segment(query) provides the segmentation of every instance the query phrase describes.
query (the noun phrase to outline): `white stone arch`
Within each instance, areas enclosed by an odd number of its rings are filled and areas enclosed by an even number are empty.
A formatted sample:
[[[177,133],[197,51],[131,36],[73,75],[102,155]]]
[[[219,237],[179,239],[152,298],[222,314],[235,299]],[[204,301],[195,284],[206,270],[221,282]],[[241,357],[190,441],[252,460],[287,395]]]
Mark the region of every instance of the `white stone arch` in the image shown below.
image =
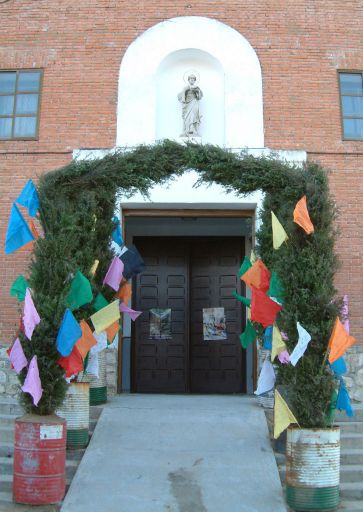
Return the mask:
[[[117,146],[133,146],[144,143],[151,144],[157,140],[157,95],[158,73],[163,64],[171,54],[182,51],[188,56],[188,50],[207,54],[218,63],[218,68],[223,77],[224,127],[222,140],[216,141],[223,146],[233,148],[264,148],[262,79],[260,63],[256,53],[250,44],[241,34],[224,23],[204,17],[193,16],[173,18],[157,24],[146,31],[129,46],[121,63],[119,79],[117,115]],[[203,142],[217,142],[203,139]]]

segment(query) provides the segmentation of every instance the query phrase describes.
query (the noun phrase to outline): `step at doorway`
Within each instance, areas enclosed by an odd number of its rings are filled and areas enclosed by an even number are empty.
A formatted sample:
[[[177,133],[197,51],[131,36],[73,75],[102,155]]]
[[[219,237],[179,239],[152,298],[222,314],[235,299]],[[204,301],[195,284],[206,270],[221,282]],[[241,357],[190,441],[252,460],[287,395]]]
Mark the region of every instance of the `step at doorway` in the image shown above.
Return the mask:
[[[232,294],[236,289],[240,294],[242,284],[237,274],[244,255],[244,237],[148,237],[135,237],[134,242],[146,262],[146,270],[136,278],[134,283],[133,308],[144,312],[133,326],[132,381],[132,391],[139,393],[240,393],[246,391],[246,358],[238,340],[245,321],[244,310]],[[218,308],[212,335],[203,331],[203,313],[211,319],[209,308]],[[225,315],[225,329],[222,323]],[[212,337],[217,339],[204,339]]]

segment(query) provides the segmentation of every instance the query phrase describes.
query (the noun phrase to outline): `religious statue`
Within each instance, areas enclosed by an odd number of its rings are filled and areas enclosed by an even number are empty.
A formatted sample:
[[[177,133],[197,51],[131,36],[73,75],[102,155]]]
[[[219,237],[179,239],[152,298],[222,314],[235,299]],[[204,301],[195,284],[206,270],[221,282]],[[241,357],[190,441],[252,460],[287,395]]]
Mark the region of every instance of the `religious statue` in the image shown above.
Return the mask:
[[[182,104],[183,133],[180,135],[183,137],[188,137],[199,136],[198,131],[201,120],[201,116],[199,110],[199,101],[203,96],[201,89],[196,84],[197,77],[193,74],[188,75],[188,83],[178,95],[178,99]]]

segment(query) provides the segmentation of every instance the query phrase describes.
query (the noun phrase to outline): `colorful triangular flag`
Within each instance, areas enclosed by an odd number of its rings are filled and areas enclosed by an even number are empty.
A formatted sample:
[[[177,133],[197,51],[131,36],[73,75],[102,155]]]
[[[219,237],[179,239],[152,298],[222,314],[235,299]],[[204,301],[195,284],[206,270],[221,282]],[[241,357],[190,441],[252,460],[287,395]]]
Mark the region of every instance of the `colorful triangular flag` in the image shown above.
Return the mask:
[[[92,347],[90,351],[91,355],[97,354],[106,348],[107,348],[108,343],[107,342],[107,334],[105,330],[98,334],[94,333],[94,337],[96,338],[97,344]]]
[[[272,271],[271,275],[269,288],[267,292],[267,295],[276,299],[279,303],[283,304],[283,299],[284,291],[281,283],[275,271]]]
[[[250,260],[247,256],[245,256],[243,261],[239,270],[239,277],[241,278],[242,275],[250,268],[251,268],[252,264]]]
[[[29,286],[26,280],[23,276],[24,275],[19,275],[12,284],[11,288],[10,289],[10,295],[13,297],[17,297],[18,301],[20,302],[24,301],[26,293],[26,290]]]
[[[290,356],[290,361],[293,366],[295,366],[299,360],[304,354],[311,339],[311,335],[302,326],[298,321],[297,323],[298,337],[298,341],[293,350]]]
[[[246,349],[249,345],[250,343],[254,342],[257,336],[257,334],[253,326],[252,322],[248,319],[246,325],[245,331],[244,332],[240,334],[240,342],[242,346],[242,347]]]
[[[118,332],[119,332],[120,328],[119,322],[117,321],[107,328],[106,327],[107,340],[109,344],[112,344],[113,341]]]
[[[65,303],[69,308],[72,311],[79,308],[84,305],[92,302],[93,298],[92,289],[91,285],[88,279],[78,270],[73,278],[69,292],[65,299]]]
[[[31,178],[26,184],[20,194],[16,200],[16,204],[17,203],[24,207],[28,208],[28,212],[30,217],[35,217],[40,204],[37,191]]]
[[[40,318],[38,313],[34,305],[29,287],[26,291],[24,303],[23,318],[23,322],[24,330],[25,334],[30,341],[35,328],[40,322]]]
[[[126,281],[124,281],[121,285],[115,297],[119,298],[121,302],[125,303],[123,304],[128,304],[131,298],[132,294],[132,288],[130,283]]]
[[[356,339],[348,334],[345,329],[338,317],[337,316],[334,326],[328,345],[329,350],[330,350],[328,359],[330,364],[332,363],[342,356],[349,347],[356,343]]]
[[[28,365],[28,362],[23,351],[23,349],[20,341],[19,338],[17,338],[11,348],[9,352],[9,358],[16,372],[16,373],[20,373],[21,370]]]
[[[276,440],[285,429],[292,423],[298,423],[298,422],[286,403],[281,396],[277,389],[275,389],[275,394],[274,417],[274,437]]]
[[[114,257],[111,263],[102,284],[107,284],[116,291],[118,291],[123,274],[124,264],[118,257]]]
[[[285,343],[282,338],[281,333],[279,329],[276,324],[273,325],[272,340],[272,344],[271,359],[272,363],[277,355],[281,352],[287,350],[286,344]]]
[[[142,311],[137,311],[130,308],[125,304],[121,302],[119,307],[121,312],[129,315],[132,321],[135,321],[142,313]]]
[[[117,299],[103,308],[99,310],[90,317],[95,329],[96,334],[99,334],[115,322],[120,318],[119,299]]]
[[[290,361],[290,356],[287,350],[283,350],[278,354],[278,358],[280,362],[280,363],[284,364],[288,364]]]
[[[288,236],[286,232],[274,213],[274,212],[271,211],[272,223],[273,243],[273,247],[275,250],[279,249],[282,244],[288,239]]]
[[[350,330],[349,319],[348,313],[349,315],[348,302],[348,296],[344,294],[341,312],[342,320],[343,325],[347,333],[349,334]]]
[[[124,241],[122,237],[120,221],[115,215],[112,220],[113,220],[114,226],[115,226],[112,234],[112,238],[115,243],[116,243],[121,247],[124,243]]]
[[[57,349],[59,353],[63,356],[67,357],[71,354],[73,347],[78,339],[82,336],[82,331],[80,326],[70,310],[67,308],[64,314],[61,324],[60,329],[57,336],[56,343]]]
[[[21,388],[23,392],[27,392],[32,396],[34,405],[37,406],[42,396],[43,392],[40,379],[38,366],[37,361],[37,357],[38,356],[34,355],[30,362],[26,378],[22,387]]]
[[[145,264],[143,259],[135,246],[131,246],[121,254],[120,257],[124,264],[123,276],[127,280],[140,273],[144,271],[145,267]]]
[[[233,292],[233,296],[239,301],[243,303],[246,307],[250,307],[251,303],[251,299],[244,297],[240,295],[236,292]]]
[[[341,381],[336,404],[336,408],[341,411],[345,410],[348,417],[350,417],[354,416],[354,412],[352,408],[350,398],[348,392],[344,383],[342,379]]]
[[[309,213],[307,207],[306,196],[303,196],[297,203],[294,210],[293,215],[294,222],[298,224],[308,234],[314,233],[314,227],[310,219]]]
[[[340,357],[332,363],[331,362],[330,366],[336,376],[341,376],[347,373],[347,367],[345,361],[343,357]]]
[[[274,387],[276,379],[275,372],[273,366],[269,360],[266,358],[263,364],[261,370],[258,380],[257,388],[255,392],[256,395],[260,395],[267,392],[272,390]]]
[[[96,312],[107,306],[109,303],[100,291],[97,295],[95,300],[92,306],[94,311]]]
[[[269,289],[270,281],[270,272],[264,264],[259,258],[241,277],[241,278],[250,288],[254,287],[265,292]]]
[[[96,258],[91,268],[90,269],[89,273],[91,277],[94,277],[95,274],[99,265],[99,260],[97,259]]]
[[[5,253],[9,254],[16,251],[29,242],[34,241],[35,239],[21,213],[17,207],[15,203],[13,203],[10,217],[6,236],[5,245]]]
[[[65,372],[65,377],[70,377],[77,374],[83,370],[83,360],[81,355],[76,345],[74,345],[71,354],[68,356],[59,358],[57,362],[60,366],[64,368]]]
[[[257,322],[261,323],[265,328],[273,324],[279,311],[282,309],[282,306],[278,304],[267,296],[265,293],[259,290],[252,286],[251,316],[251,320]]]
[[[272,341],[273,325],[269,326],[264,330],[263,337],[263,348],[267,350],[271,350],[272,348]]]
[[[80,327],[82,332],[82,336],[76,341],[76,346],[83,360],[85,359],[89,351],[97,342],[87,322],[84,319],[80,321]]]

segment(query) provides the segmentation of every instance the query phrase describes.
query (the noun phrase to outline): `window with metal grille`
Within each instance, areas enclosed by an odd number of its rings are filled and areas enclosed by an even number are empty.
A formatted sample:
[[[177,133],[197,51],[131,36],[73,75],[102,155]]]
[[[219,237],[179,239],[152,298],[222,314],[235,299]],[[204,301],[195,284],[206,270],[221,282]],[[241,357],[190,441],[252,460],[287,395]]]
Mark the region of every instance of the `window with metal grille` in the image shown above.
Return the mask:
[[[42,77],[42,70],[28,70],[0,71],[0,139],[36,139],[38,135],[40,97]]]
[[[339,72],[339,80],[341,104],[342,120],[343,139],[348,140],[363,140],[363,72]]]

